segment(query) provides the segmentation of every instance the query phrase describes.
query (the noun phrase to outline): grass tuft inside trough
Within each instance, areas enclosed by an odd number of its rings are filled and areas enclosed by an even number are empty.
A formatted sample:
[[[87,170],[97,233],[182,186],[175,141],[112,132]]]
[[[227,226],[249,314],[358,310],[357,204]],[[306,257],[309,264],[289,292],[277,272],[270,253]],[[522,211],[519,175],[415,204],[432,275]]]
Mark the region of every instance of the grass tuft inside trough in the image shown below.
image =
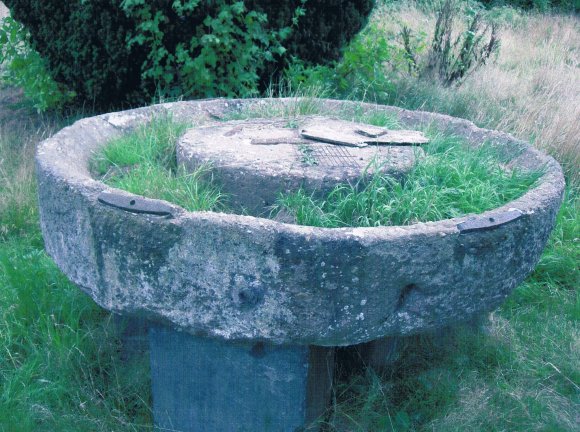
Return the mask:
[[[108,185],[150,198],[161,199],[174,203],[190,211],[203,211],[218,210],[223,207],[223,195],[213,183],[210,166],[202,166],[190,173],[177,166],[176,155],[176,141],[190,125],[174,121],[171,117],[159,117],[129,134],[113,140],[91,159],[91,169]]]
[[[297,224],[324,227],[344,227],[348,226],[367,227],[393,225],[407,225],[419,222],[434,221],[457,217],[472,213],[480,213],[501,206],[522,195],[535,184],[542,175],[542,171],[507,170],[502,166],[498,152],[491,144],[485,144],[477,148],[472,148],[459,138],[438,133],[431,136],[431,142],[423,147],[426,155],[420,158],[411,171],[400,181],[377,170],[367,179],[362,179],[355,184],[339,184],[323,199],[317,199],[303,190],[280,196],[273,210],[273,214],[283,213],[292,215]]]

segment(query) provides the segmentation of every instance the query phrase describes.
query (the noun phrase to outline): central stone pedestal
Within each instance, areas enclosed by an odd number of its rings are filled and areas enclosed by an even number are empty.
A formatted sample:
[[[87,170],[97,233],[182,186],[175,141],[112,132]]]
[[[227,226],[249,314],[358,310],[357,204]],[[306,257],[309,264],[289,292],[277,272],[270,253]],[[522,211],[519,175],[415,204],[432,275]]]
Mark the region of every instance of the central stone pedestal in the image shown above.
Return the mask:
[[[181,432],[280,432],[317,431],[316,420],[323,415],[330,399],[334,362],[334,349],[325,347],[276,345],[261,342],[247,343],[226,342],[215,339],[194,336],[165,327],[153,326],[149,330],[154,415],[156,427],[162,430],[177,430]]]
[[[393,131],[369,125],[325,118],[301,118],[301,124],[294,125],[283,119],[260,119],[226,122],[217,126],[195,127],[186,132],[177,145],[177,162],[190,172],[205,164],[211,166],[222,188],[228,195],[228,204],[232,210],[252,215],[261,215],[270,211],[279,194],[302,190],[319,197],[324,197],[338,184],[355,184],[362,178],[378,170],[387,175],[400,179],[414,167],[416,159],[425,153],[418,146],[428,141],[419,131]]]

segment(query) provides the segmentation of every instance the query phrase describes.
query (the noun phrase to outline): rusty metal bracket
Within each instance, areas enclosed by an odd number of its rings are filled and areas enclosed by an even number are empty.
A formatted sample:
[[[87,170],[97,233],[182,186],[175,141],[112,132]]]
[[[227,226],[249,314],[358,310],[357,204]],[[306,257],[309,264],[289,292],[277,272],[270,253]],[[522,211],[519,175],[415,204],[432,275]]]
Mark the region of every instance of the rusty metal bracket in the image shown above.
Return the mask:
[[[168,205],[156,200],[152,200],[140,197],[123,195],[110,192],[102,192],[98,197],[98,201],[103,204],[119,209],[133,213],[142,214],[146,214],[158,216],[173,217],[172,208]]]
[[[490,230],[514,221],[520,218],[524,215],[520,210],[514,209],[499,213],[495,213],[491,216],[483,217],[474,217],[469,219],[464,222],[458,224],[457,227],[461,234],[482,230]]]

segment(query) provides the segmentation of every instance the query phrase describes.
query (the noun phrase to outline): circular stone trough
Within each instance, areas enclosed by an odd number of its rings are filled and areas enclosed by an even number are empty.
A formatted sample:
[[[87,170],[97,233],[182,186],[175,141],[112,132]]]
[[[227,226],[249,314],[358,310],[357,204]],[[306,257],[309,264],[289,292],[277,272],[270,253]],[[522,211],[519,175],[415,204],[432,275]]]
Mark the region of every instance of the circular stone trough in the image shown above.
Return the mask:
[[[82,119],[39,145],[37,161],[41,223],[47,251],[66,275],[103,307],[116,313],[145,317],[155,323],[150,332],[155,419],[158,426],[187,430],[232,430],[227,425],[238,424],[242,430],[294,430],[322,413],[330,390],[333,347],[359,344],[390,336],[400,336],[426,331],[469,320],[495,308],[534,269],[553,227],[564,189],[562,170],[552,158],[506,134],[477,128],[470,122],[442,115],[368,104],[328,100],[316,101],[321,116],[383,112],[395,116],[405,128],[415,129],[429,125],[466,139],[474,147],[488,140],[500,149],[507,168],[546,170],[538,185],[516,200],[482,214],[414,225],[367,228],[317,228],[290,224],[251,215],[260,215],[272,202],[275,193],[301,185],[314,190],[325,190],[340,181],[356,178],[369,159],[387,155],[391,165],[378,164],[394,175],[404,175],[421,151],[409,146],[346,147],[318,143],[320,155],[345,151],[349,156],[308,165],[309,153],[300,155],[301,137],[277,120],[255,120],[225,124],[218,119],[272,105],[281,110],[296,107],[300,99],[270,100],[213,100],[173,103]],[[227,192],[232,192],[235,205],[250,215],[187,211],[168,202],[144,198],[108,186],[90,176],[89,158],[110,140],[127,133],[156,116],[170,113],[175,119],[204,124],[187,132],[178,146],[179,162],[190,167],[211,160]],[[221,144],[212,146],[211,136],[222,136]],[[261,148],[254,155],[250,146]]]

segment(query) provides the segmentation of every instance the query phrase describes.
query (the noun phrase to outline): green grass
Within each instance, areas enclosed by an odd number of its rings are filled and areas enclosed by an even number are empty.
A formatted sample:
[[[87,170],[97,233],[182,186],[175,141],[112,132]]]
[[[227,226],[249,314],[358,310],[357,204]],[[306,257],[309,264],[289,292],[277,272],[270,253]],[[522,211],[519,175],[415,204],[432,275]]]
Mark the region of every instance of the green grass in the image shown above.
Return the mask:
[[[362,110],[360,105],[355,105],[354,109],[349,113],[342,113],[341,117],[347,120],[392,129],[401,129],[401,126],[396,115],[378,110]]]
[[[13,130],[0,126],[0,241],[4,241],[11,237],[28,236],[32,233],[38,233],[37,224],[37,206],[34,200],[35,188],[33,165],[33,151],[35,139],[42,139],[42,134],[37,134],[32,124],[22,124],[18,130]],[[48,131],[52,129],[51,125],[45,125],[43,129]],[[40,237],[35,240],[40,244]]]
[[[187,130],[188,124],[173,121],[170,117],[154,118],[151,122],[132,133],[114,140],[108,144],[91,159],[92,170],[107,184],[143,196],[170,201],[190,211],[217,210],[223,207],[224,196],[213,183],[210,166],[201,166],[192,172],[187,172],[182,168],[177,168],[176,153],[176,140]]]
[[[273,214],[281,213],[293,215],[297,224],[325,227],[405,225],[421,222],[442,220],[472,213],[478,213],[498,207],[522,195],[534,185],[542,175],[542,171],[505,170],[500,163],[500,155],[492,145],[486,144],[474,149],[458,138],[441,134],[435,134],[428,145],[423,146],[425,157],[418,156],[418,161],[404,179],[399,180],[382,173],[379,166],[373,167],[374,173],[354,184],[342,184],[335,187],[324,199],[316,198],[303,190],[280,196],[273,210]]]
[[[127,361],[120,360],[119,326],[114,323],[111,315],[100,308],[63,275],[44,251],[38,220],[37,200],[33,166],[34,144],[67,123],[61,120],[37,119],[6,129],[0,126],[0,432],[57,431],[71,432],[88,431],[126,431],[149,430],[152,422],[150,407],[150,390],[147,359],[136,357]]]
[[[150,424],[148,366],[145,358],[137,358],[131,362],[121,362],[118,351],[119,343],[110,315],[99,308],[61,273],[39,247],[24,240],[13,240],[0,244],[0,345],[2,352],[0,359],[0,432],[31,431],[89,431],[136,430],[138,424]]]
[[[580,402],[580,366],[579,345],[580,297],[578,291],[580,284],[580,249],[578,242],[580,232],[579,193],[569,189],[557,219],[557,224],[539,264],[531,276],[513,292],[506,302],[483,322],[484,330],[469,326],[446,329],[436,334],[410,337],[404,340],[401,355],[391,369],[381,374],[368,370],[337,383],[337,396],[328,425],[330,431],[465,431],[577,431]]]
[[[299,117],[311,115],[323,115],[328,113],[319,99],[331,96],[322,86],[315,84],[310,85],[306,87],[300,85],[293,87],[289,84],[281,82],[277,85],[271,85],[262,97],[265,98],[254,104],[248,104],[240,109],[227,112],[224,116],[220,118],[221,121],[244,120],[255,118],[283,118],[288,120],[290,127]],[[289,98],[290,100],[285,103],[281,103],[276,98]]]

